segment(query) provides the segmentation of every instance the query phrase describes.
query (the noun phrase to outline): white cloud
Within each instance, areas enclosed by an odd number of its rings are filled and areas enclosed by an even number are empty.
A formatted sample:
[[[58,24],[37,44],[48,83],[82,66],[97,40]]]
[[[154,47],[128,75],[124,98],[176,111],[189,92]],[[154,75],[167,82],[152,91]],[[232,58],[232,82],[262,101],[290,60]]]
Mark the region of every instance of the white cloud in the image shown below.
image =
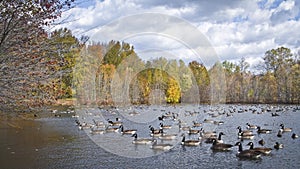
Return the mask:
[[[143,0],[111,0],[99,1],[95,0],[94,6],[86,7],[78,7],[70,10],[63,14],[63,17],[72,16],[75,21],[60,26],[69,28],[78,36],[85,34],[106,42],[111,39],[120,40],[115,38],[125,39],[136,46],[136,50],[144,51],[148,49],[171,50],[176,53],[171,55],[189,61],[198,57],[197,55],[193,55],[194,51],[205,53],[209,55],[203,48],[203,42],[211,44],[215,49],[221,60],[238,60],[242,57],[246,57],[246,60],[252,63],[257,63],[264,54],[267,50],[281,46],[285,46],[297,51],[300,45],[299,36],[300,25],[299,18],[300,2],[295,0],[280,1],[268,0],[220,1],[216,2],[207,0],[201,1],[188,1],[184,2],[179,0],[170,1],[156,0],[149,1]],[[151,12],[158,14],[164,14],[177,17],[172,17],[152,18],[150,14],[131,20],[121,20],[127,17]],[[193,26],[195,26],[199,29],[196,32]],[[208,42],[204,39],[208,38]]]

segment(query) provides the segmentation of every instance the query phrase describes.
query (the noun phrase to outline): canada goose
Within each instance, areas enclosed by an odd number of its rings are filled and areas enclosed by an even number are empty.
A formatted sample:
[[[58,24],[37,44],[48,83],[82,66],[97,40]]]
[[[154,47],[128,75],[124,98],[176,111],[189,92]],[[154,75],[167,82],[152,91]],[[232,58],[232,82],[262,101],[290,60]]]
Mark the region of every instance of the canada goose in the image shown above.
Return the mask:
[[[163,116],[159,116],[158,119],[159,121],[163,121],[168,118],[166,115],[161,115]]]
[[[259,126],[257,126],[257,133],[260,134],[267,134],[271,133],[272,130],[268,129],[261,129],[261,127]]]
[[[214,123],[214,120],[208,119],[204,119],[204,121],[202,122],[207,123]]]
[[[78,125],[79,130],[89,129],[93,127],[94,126],[85,122],[79,123],[79,127]]]
[[[292,130],[292,128],[285,128],[284,124],[280,124],[280,126],[284,133],[285,132],[291,132]]]
[[[178,134],[163,134],[159,136],[159,139],[164,140],[172,140],[176,139],[177,135]]]
[[[281,129],[280,128],[277,134],[277,137],[282,137],[283,130]]]
[[[254,139],[254,135],[249,133],[247,133],[249,134],[245,133],[241,132],[243,133],[238,133],[238,138],[240,138],[242,140],[250,140]]]
[[[146,138],[139,138],[137,137],[137,133],[136,133],[131,136],[135,138],[134,139],[132,142],[134,144],[150,144],[154,142],[154,139]]]
[[[110,120],[108,120],[109,125],[112,126],[118,126],[122,125],[122,122],[118,119],[120,118],[116,118],[116,121],[114,122]]]
[[[253,142],[250,142],[246,145],[250,146],[250,150],[253,150],[258,151],[265,155],[267,155],[271,153],[272,149],[271,148],[261,147],[255,147],[254,149],[254,145]]]
[[[220,132],[218,136],[218,138],[214,136],[210,137],[205,140],[205,143],[213,143],[214,140],[216,143],[223,143],[223,140],[221,139],[222,135],[226,135],[222,132]]]
[[[94,135],[97,134],[103,134],[107,131],[106,130],[102,129],[96,129],[92,128],[90,132],[90,133]]]
[[[256,129],[258,127],[256,125],[252,125],[248,123],[246,123],[248,129]]]
[[[221,125],[224,124],[224,121],[214,121],[213,124],[217,125]]]
[[[234,146],[230,144],[218,143],[216,139],[213,139],[213,143],[212,144],[211,149],[215,151],[229,151],[232,149],[230,148]]]
[[[249,130],[242,130],[241,126],[238,126],[237,128],[239,131],[239,133],[249,134],[253,134],[253,132]]]
[[[172,140],[176,139],[177,135],[178,134],[165,134],[163,131],[163,129],[160,129],[160,135],[157,135],[158,138],[162,140]],[[154,137],[157,137],[155,136],[151,135]]]
[[[179,130],[185,131],[189,131],[190,129],[190,127],[188,126],[182,126],[180,123],[179,126]]]
[[[202,126],[202,123],[194,121],[193,122],[193,127],[198,127]]]
[[[194,128],[194,130],[190,128],[188,131],[188,134],[191,134],[189,135],[194,134],[199,134],[200,132],[200,130],[195,130]]]
[[[150,132],[151,130],[150,136],[154,137],[158,137],[161,136],[162,132],[163,134],[163,129],[158,129],[158,130],[153,128],[152,126],[150,129]]]
[[[129,130],[124,130],[124,129],[123,125],[119,125],[121,126],[118,128],[120,128],[120,132],[123,134],[127,134],[128,136],[128,134],[132,135],[136,133],[138,131],[135,129],[129,129],[131,130],[127,129]]]
[[[178,125],[187,125],[187,123],[186,122],[181,120],[182,119],[178,119]]]
[[[259,144],[263,146],[265,143],[266,142],[262,139],[258,141]]]
[[[150,148],[154,149],[155,150],[165,150],[163,151],[168,150],[170,150],[171,149],[173,145],[171,144],[164,144],[162,143],[158,144],[156,139],[155,141],[154,139],[153,143]]]
[[[160,129],[154,129],[154,127],[150,125],[149,124],[150,133],[156,133],[160,132]]]
[[[199,143],[201,143],[199,139],[197,140],[185,140],[185,137],[184,134],[181,142],[182,145],[189,146],[197,146],[201,144]]]
[[[92,119],[96,127],[102,128],[106,127],[105,126],[104,122],[100,121],[96,121],[95,119]]]
[[[278,150],[278,149],[282,149],[284,146],[284,145],[278,142],[276,142],[274,146],[274,148]]]
[[[238,153],[236,155],[237,157],[242,158],[255,159],[259,159],[261,157],[261,153],[254,150],[243,150],[241,142],[237,142],[235,145],[235,146],[239,146]]]
[[[217,137],[217,135],[215,131],[204,131],[202,127],[200,130],[200,136],[204,138]]]
[[[141,113],[134,111],[127,113],[131,116],[141,115],[139,114]]]
[[[163,129],[171,129],[173,127],[170,125],[165,125],[162,123],[160,123],[160,127]]]
[[[298,138],[298,135],[294,133],[293,133],[291,137],[294,139]]]
[[[119,128],[115,128],[111,127],[108,126],[105,130],[107,131],[105,132],[111,133],[120,131],[119,130]]]

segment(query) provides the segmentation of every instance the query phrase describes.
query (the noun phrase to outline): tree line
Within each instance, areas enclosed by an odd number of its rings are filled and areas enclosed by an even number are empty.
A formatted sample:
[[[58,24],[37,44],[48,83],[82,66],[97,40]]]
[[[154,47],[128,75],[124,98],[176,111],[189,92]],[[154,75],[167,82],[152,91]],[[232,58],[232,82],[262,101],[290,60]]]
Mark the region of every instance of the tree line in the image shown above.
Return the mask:
[[[54,23],[63,11],[72,7],[73,0],[30,1],[8,0],[10,1],[0,1],[0,111],[22,111],[53,104],[58,99],[76,97],[81,104],[120,104],[183,103],[300,103],[299,54],[293,54],[289,48],[283,47],[268,50],[262,58],[264,62],[259,73],[254,73],[249,70],[249,64],[243,59],[236,63],[226,61],[215,63],[211,68],[207,68],[201,63],[197,61],[186,63],[182,60],[168,60],[162,56],[152,60],[144,61],[137,54],[133,46],[127,43],[113,40],[108,43],[95,42],[87,44],[88,37],[83,36],[79,38],[74,36],[70,30],[64,28],[50,32],[45,28]]]

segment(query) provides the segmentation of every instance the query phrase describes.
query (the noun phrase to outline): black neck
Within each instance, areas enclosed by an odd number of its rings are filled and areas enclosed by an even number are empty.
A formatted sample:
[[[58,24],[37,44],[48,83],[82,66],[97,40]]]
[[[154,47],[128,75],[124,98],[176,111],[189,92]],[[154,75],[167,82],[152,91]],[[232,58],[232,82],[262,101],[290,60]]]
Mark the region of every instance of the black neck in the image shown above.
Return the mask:
[[[239,150],[240,152],[243,151],[242,144],[239,144]]]
[[[183,143],[185,140],[185,136],[183,136],[182,141]]]
[[[222,140],[221,139],[222,134],[219,134],[218,139],[218,140]]]

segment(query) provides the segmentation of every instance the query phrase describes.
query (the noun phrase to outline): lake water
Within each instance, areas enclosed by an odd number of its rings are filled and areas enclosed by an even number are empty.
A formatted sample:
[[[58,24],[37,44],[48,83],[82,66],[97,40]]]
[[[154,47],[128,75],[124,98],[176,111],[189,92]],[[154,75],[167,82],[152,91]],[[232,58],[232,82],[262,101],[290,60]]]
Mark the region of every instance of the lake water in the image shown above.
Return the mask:
[[[294,132],[300,135],[300,113],[299,106],[291,105],[217,105],[213,106],[209,105],[178,105],[176,106],[143,106],[127,108],[125,107],[107,110],[96,108],[76,109],[76,117],[72,117],[73,113],[58,112],[47,115],[40,114],[34,121],[22,121],[21,128],[11,127],[11,125],[1,125],[0,133],[1,137],[0,142],[0,164],[2,169],[20,168],[109,168],[221,168],[300,168],[300,138],[292,140],[291,136]],[[185,132],[179,129],[178,121],[170,119],[159,121],[157,117],[172,112],[176,114],[181,121],[187,123],[182,125],[191,126],[193,121],[203,122],[206,119],[211,119],[215,121],[222,121],[225,123],[219,125],[208,123],[202,123],[202,128],[206,131],[212,130],[225,133],[222,138],[225,143],[234,144],[239,140],[237,137],[237,126],[241,126],[246,130],[246,122],[259,125],[263,128],[272,129],[272,134],[257,134],[255,129],[254,131],[255,136],[253,140],[255,146],[259,146],[258,141],[263,138],[267,144],[263,146],[273,148],[271,155],[263,156],[258,160],[247,160],[236,158],[237,147],[233,147],[231,152],[214,152],[210,149],[211,145],[203,142],[200,146],[194,147],[180,146],[181,136]],[[150,138],[149,133],[149,124],[158,129],[160,121],[165,125],[172,125],[171,129],[165,130],[166,133],[177,134],[177,138],[172,141],[164,141],[164,143],[168,143],[173,145],[171,150],[167,151],[152,150],[149,145],[138,145],[132,144],[133,137],[129,135],[123,135],[119,133],[109,133],[93,135],[90,133],[90,129],[79,130],[75,122],[76,118],[81,123],[87,122],[92,124],[92,119],[106,123],[107,119],[114,121],[116,117],[120,118],[123,123],[125,129],[137,129],[138,137],[145,137]],[[282,122],[285,126],[293,129],[293,131],[288,133],[283,133],[282,137],[276,136]],[[273,147],[276,141],[285,144],[283,149],[275,150]],[[244,140],[242,143],[244,149],[249,149],[246,145],[250,140]],[[193,135],[186,135],[186,139],[194,139],[198,137]],[[280,116],[272,116],[271,113],[276,113]],[[133,112],[140,113],[136,115],[129,114]],[[55,117],[55,114],[59,114],[59,117]]]

